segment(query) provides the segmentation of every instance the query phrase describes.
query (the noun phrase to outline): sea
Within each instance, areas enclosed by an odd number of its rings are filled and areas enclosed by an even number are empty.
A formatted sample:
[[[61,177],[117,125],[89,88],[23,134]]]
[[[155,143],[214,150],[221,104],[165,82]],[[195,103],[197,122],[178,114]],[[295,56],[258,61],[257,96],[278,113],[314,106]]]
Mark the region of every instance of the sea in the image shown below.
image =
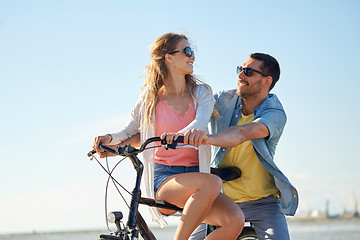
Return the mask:
[[[289,220],[288,223],[291,240],[350,240],[360,240],[360,218],[354,218],[352,219],[332,219],[310,220]],[[108,233],[104,230],[88,230],[86,231],[60,232],[28,233],[16,234],[0,235],[0,240],[97,240],[99,235],[102,233]],[[160,240],[169,240],[173,239],[174,231],[175,233],[176,226],[168,226],[164,228],[151,227],[151,228],[155,236]]]

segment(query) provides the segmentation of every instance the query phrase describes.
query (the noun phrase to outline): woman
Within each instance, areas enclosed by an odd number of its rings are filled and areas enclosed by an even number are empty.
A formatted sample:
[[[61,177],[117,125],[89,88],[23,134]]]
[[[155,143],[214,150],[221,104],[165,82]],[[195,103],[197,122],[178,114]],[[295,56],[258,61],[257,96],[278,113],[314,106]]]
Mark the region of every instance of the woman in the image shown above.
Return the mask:
[[[207,125],[214,108],[214,100],[210,86],[201,83],[192,75],[195,56],[185,35],[169,33],[160,37],[153,43],[151,53],[151,64],[146,67],[146,82],[144,86],[142,95],[133,110],[128,125],[120,132],[97,137],[94,142],[94,148],[99,153],[98,144],[105,144],[113,145],[129,143],[138,144],[138,132],[142,143],[149,137],[160,136],[170,143],[180,135],[187,136],[187,132],[195,128],[207,131]],[[180,221],[174,239],[188,239],[192,232],[201,222],[221,226],[209,235],[206,239],[235,239],[241,231],[244,223],[244,219],[241,209],[232,201],[220,193],[222,185],[221,179],[209,173],[210,169],[210,146],[200,146],[199,151],[192,149],[165,150],[158,148],[144,151],[143,158],[145,168],[144,175],[146,192],[149,197],[169,202],[183,209]],[[159,209],[152,209],[153,219],[163,226],[166,224],[160,211],[164,214],[172,214],[171,210]]]

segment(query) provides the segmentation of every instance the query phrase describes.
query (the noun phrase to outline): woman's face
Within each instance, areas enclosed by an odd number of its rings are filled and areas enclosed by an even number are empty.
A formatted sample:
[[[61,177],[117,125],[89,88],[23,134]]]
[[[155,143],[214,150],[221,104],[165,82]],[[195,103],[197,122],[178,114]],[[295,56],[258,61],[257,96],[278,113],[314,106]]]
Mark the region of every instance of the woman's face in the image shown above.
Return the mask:
[[[193,65],[195,58],[193,55],[190,57],[187,56],[184,51],[185,47],[190,47],[189,43],[186,39],[182,39],[176,46],[176,47],[174,51],[183,50],[178,52],[171,54],[172,63],[168,67],[172,68],[180,73],[184,74],[184,75],[193,73]]]

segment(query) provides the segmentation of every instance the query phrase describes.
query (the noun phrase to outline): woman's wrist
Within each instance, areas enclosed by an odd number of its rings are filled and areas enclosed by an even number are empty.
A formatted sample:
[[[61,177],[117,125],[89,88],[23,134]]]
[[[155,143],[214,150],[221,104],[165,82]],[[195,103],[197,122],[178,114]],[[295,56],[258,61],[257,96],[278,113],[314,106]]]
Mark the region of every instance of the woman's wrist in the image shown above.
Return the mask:
[[[106,136],[109,136],[110,140],[109,139],[108,144],[110,144],[112,142],[113,138],[111,134],[107,134]]]

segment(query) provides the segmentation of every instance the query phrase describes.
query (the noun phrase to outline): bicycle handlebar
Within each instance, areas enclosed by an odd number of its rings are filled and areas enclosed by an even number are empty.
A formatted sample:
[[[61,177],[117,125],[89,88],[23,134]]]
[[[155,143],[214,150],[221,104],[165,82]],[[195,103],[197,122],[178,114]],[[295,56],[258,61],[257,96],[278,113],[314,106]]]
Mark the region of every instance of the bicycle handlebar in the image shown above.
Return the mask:
[[[198,150],[198,147],[188,144],[178,146],[178,143],[183,143],[184,141],[184,137],[182,136],[178,136],[178,138],[170,144],[167,144],[166,139],[162,139],[159,137],[153,137],[148,139],[143,143],[139,149],[137,149],[128,144],[124,146],[118,146],[114,149],[102,144],[99,145],[99,148],[105,151],[115,155],[128,156],[132,154],[136,154],[140,153],[144,151],[147,145],[153,142],[160,141],[162,145],[166,150],[171,149],[176,149],[185,147],[186,148],[190,147],[195,149]],[[90,157],[97,152],[94,149],[87,154],[89,158]]]
[[[148,144],[152,142],[159,141],[161,142],[162,146],[166,147],[164,148],[169,148],[176,149],[178,143],[183,143],[184,141],[184,137],[182,136],[178,136],[178,138],[171,144],[167,144],[166,139],[162,139],[159,137],[153,137],[148,139],[141,145],[140,150],[141,151],[143,151]]]

